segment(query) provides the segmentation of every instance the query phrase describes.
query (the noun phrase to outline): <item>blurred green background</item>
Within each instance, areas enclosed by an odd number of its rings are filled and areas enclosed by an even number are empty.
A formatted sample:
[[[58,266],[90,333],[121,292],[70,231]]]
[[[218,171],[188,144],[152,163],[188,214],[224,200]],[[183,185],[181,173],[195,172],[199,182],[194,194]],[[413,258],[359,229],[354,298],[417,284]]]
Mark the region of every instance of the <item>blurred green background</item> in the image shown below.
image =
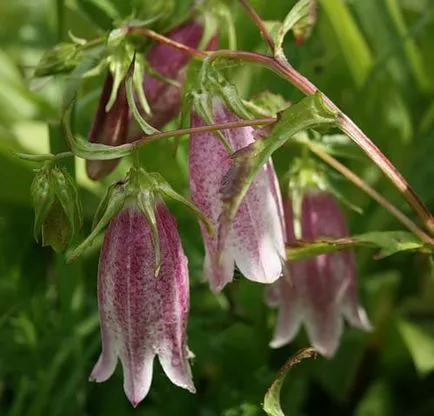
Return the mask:
[[[203,250],[198,227],[190,213],[178,205],[170,206],[177,216],[191,271],[191,310],[189,326],[189,346],[196,355],[192,367],[198,393],[194,396],[170,384],[157,364],[150,394],[134,411],[123,394],[121,369],[107,382],[97,385],[86,381],[100,351],[96,296],[97,249],[75,264],[66,265],[62,256],[38,245],[32,238],[33,216],[28,193],[36,164],[15,159],[13,151],[42,153],[66,148],[58,126],[63,93],[71,78],[32,79],[33,70],[43,52],[68,37],[68,32],[90,40],[109,28],[114,14],[128,16],[130,3],[147,3],[133,0],[18,0],[0,1],[0,414],[5,416],[32,415],[200,415],[249,416],[260,415],[264,395],[280,367],[296,350],[309,344],[303,333],[291,345],[274,351],[268,348],[276,315],[263,304],[263,287],[240,278],[219,296],[212,295],[201,278]],[[428,205],[434,211],[434,162],[434,2],[430,0],[319,0],[318,21],[310,40],[303,47],[296,47],[289,33],[284,48],[290,62],[348,113],[403,172]],[[291,371],[282,392],[282,407],[287,415],[434,415],[434,279],[429,258],[423,255],[402,254],[380,261],[373,260],[373,251],[363,250],[357,252],[360,296],[376,329],[370,334],[347,328],[334,360],[307,360]],[[178,191],[188,195],[185,139],[175,159],[171,141],[152,144],[141,151],[148,170],[159,170]],[[231,78],[246,99],[266,89],[294,102],[302,97],[293,87],[267,70],[245,64],[231,68]],[[344,196],[364,209],[363,216],[346,209],[352,233],[402,228],[388,214],[352,185],[340,180],[335,183]],[[86,135],[94,113],[103,76],[84,80],[74,118],[74,132]],[[344,162],[404,211],[408,209],[390,185],[360,152],[360,156]],[[87,181],[81,159],[73,165],[86,215],[82,238],[89,230],[93,214],[105,186]],[[238,49],[266,50],[256,29],[246,16],[237,1],[227,1],[236,25]],[[281,20],[294,2],[286,0],[256,0],[251,2],[266,20]],[[278,171],[282,176],[291,164],[290,152],[282,148],[274,157]],[[187,0],[175,1],[173,20],[180,19],[191,3]],[[221,45],[227,47],[227,36],[223,33]],[[123,173],[121,168],[105,184]]]

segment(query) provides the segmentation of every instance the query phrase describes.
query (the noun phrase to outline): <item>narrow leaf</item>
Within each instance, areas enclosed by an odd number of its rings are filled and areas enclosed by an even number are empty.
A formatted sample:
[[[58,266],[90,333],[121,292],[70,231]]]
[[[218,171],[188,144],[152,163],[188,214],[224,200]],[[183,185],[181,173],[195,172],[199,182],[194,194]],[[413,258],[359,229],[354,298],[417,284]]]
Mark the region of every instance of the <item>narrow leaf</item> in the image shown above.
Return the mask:
[[[296,261],[319,255],[358,247],[379,248],[380,252],[375,258],[382,258],[404,251],[417,251],[425,253],[430,253],[434,252],[434,247],[422,242],[409,232],[399,231],[387,231],[385,232],[373,232],[340,239],[324,239],[307,242],[302,240],[287,245],[287,256],[289,261]]]
[[[294,30],[294,33],[297,40],[300,36],[304,38],[309,36],[312,27],[316,19],[316,0],[299,0],[294,6],[287,15],[279,29],[276,38],[275,55],[280,57],[284,56],[282,45],[285,37],[289,30]]]

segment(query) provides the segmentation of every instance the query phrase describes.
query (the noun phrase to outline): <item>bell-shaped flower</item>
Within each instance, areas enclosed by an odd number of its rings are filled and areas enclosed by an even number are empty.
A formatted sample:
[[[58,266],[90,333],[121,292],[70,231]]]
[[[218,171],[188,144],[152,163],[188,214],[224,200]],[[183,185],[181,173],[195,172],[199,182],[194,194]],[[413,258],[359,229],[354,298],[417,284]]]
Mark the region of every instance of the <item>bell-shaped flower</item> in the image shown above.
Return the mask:
[[[89,135],[89,141],[92,143],[98,143],[113,146],[123,145],[126,142],[131,116],[128,105],[125,84],[125,82],[122,82],[117,92],[116,98],[110,109],[106,112],[106,107],[112,92],[113,82],[113,77],[110,72],[107,75],[99,101],[97,110]],[[99,180],[113,171],[119,162],[119,159],[103,160],[86,160],[86,170],[89,177],[94,180]]]
[[[202,224],[201,226],[205,247],[204,275],[209,282],[212,290],[217,292],[233,279],[235,264],[246,278],[260,283],[271,283],[278,279],[282,272],[282,262],[284,258],[284,234],[281,218],[281,198],[276,176],[271,159],[263,167],[251,185],[233,221],[224,247],[220,250],[217,236],[210,236]],[[189,156],[190,184],[193,201],[210,220],[217,230],[223,207],[220,192],[224,178],[231,165],[230,154],[223,143],[214,132],[191,134]],[[222,130],[222,134],[229,145],[236,151],[254,142],[254,129],[250,127],[239,128]],[[225,123],[240,120],[227,109],[222,102],[216,99],[213,103],[212,117],[215,123]],[[198,114],[192,113],[192,127],[199,127],[205,124]]]
[[[150,49],[146,57],[148,68],[143,80],[143,91],[150,109],[150,114],[141,114],[145,121],[153,127],[158,130],[176,117],[180,111],[182,88],[186,73],[186,67],[191,59],[189,55],[167,44],[156,43]],[[111,108],[107,111],[106,107],[112,94],[113,80],[112,73],[108,73],[100,98],[97,111],[89,135],[89,141],[113,146],[117,146],[137,140],[144,135],[143,131],[129,110],[124,80],[120,85],[116,97]],[[197,18],[188,20],[165,34],[168,38],[192,48],[198,48],[204,33],[204,24]],[[105,160],[86,161],[87,172],[90,179],[99,180],[113,171],[119,163],[119,159]],[[214,50],[217,44],[217,37],[213,36],[209,41],[207,49]]]
[[[352,249],[339,252],[319,255],[309,259],[288,263],[287,268],[288,273],[268,289],[266,300],[269,306],[280,307],[273,339],[270,344],[275,349],[290,342],[296,335],[303,322],[311,343],[318,352],[327,357],[333,356],[339,344],[343,328],[343,318],[358,328],[369,331],[371,326],[365,311],[358,303],[355,259]],[[344,216],[333,195],[324,191],[310,189],[303,194],[300,213],[301,239],[307,241],[328,237],[341,238],[349,236]],[[290,245],[294,240],[294,220],[292,203],[288,199],[284,204],[287,241]]]
[[[160,129],[166,124],[176,117],[180,111],[182,88],[186,74],[186,68],[192,58],[189,55],[170,45],[161,43],[157,43],[150,50],[147,56],[149,66],[153,73],[147,73],[144,78],[143,85],[144,91],[151,108],[152,114],[149,118],[149,123],[157,129]],[[165,36],[175,41],[183,44],[191,48],[198,48],[202,39],[204,32],[204,26],[202,21],[198,19],[191,19],[168,32]],[[213,36],[206,47],[207,50],[215,50],[218,41],[217,36]],[[174,82],[171,84],[164,80],[163,77]],[[154,75],[158,74],[159,78]]]
[[[144,215],[143,207],[135,200],[130,199],[111,221],[105,235],[99,263],[98,280],[98,296],[102,341],[102,353],[91,374],[90,379],[99,382],[105,381],[113,374],[119,357],[123,368],[125,393],[134,407],[148,395],[152,379],[154,357],[157,355],[165,373],[173,383],[192,392],[195,391],[188,359],[189,355],[186,332],[189,307],[189,289],[187,259],[184,254],[175,219],[169,212],[164,203],[158,200],[154,214]],[[162,259],[156,274],[156,257]],[[154,230],[155,226],[158,232],[158,245],[156,242]]]

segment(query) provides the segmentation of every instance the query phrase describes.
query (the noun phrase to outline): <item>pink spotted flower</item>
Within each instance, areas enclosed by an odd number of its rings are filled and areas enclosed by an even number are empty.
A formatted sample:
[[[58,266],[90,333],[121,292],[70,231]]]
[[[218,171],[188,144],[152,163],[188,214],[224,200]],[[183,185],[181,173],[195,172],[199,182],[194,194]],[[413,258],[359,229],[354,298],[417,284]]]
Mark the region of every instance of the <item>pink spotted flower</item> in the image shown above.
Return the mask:
[[[189,293],[187,259],[183,251],[177,229],[176,221],[161,201],[157,203],[155,214],[161,249],[161,266],[158,276],[155,275],[155,251],[150,224],[135,202],[127,202],[123,209],[112,219],[105,236],[99,262],[98,283],[98,297],[102,342],[102,353],[91,374],[90,379],[99,382],[105,381],[113,374],[119,357],[122,365],[124,380],[124,390],[132,405],[136,406],[148,393],[152,381],[154,357],[158,356],[161,365],[168,378],[176,385],[195,393],[188,357],[189,353],[187,345],[186,330],[189,307]]]
[[[145,74],[143,85],[145,95],[151,110],[151,114],[142,114],[148,123],[156,129],[160,129],[177,116],[180,110],[182,89],[186,74],[186,68],[191,59],[187,54],[167,44],[157,43],[150,48],[146,58],[151,72]],[[112,76],[109,72],[102,90],[96,114],[89,135],[89,141],[114,146],[118,146],[136,140],[145,134],[133,118],[129,109],[126,96],[125,83],[121,84],[112,108],[106,112],[106,106],[109,100],[113,83]],[[198,17],[186,21],[164,35],[169,38],[192,48],[197,48],[201,42],[204,31],[204,24]],[[112,172],[119,163],[119,158],[114,160],[94,161],[90,160],[86,161],[87,175],[94,180],[99,180]],[[207,49],[214,50],[217,44],[217,37],[213,36],[207,45]],[[159,78],[155,74],[173,81],[179,85],[171,84]]]
[[[263,167],[251,185],[233,221],[227,242],[220,256],[218,252],[218,236],[210,236],[203,225],[201,226],[205,247],[204,274],[213,291],[218,292],[233,279],[235,264],[245,277],[253,281],[264,283],[271,283],[278,279],[282,272],[282,261],[284,257],[284,233],[281,221],[281,196],[271,158]],[[222,212],[222,203],[220,191],[224,177],[231,165],[230,154],[218,137],[212,132],[191,134],[189,156],[190,186],[193,201],[217,229],[219,218]],[[254,129],[249,127],[221,131],[234,152],[254,142]],[[239,119],[227,109],[222,102],[216,99],[213,104],[213,116],[215,123],[224,123],[236,121]],[[199,127],[206,123],[194,112],[192,118],[192,127]]]
[[[310,340],[315,349],[324,356],[330,357],[334,355],[339,343],[343,329],[343,318],[358,328],[369,331],[371,326],[365,311],[358,302],[355,261],[353,250],[325,254],[288,264],[288,274],[270,287],[267,293],[267,303],[271,306],[280,307],[274,336],[270,344],[275,349],[289,343],[296,335],[302,323],[304,323]],[[305,191],[301,204],[301,239],[308,241],[326,237],[339,238],[348,236],[348,231],[343,214],[332,194],[315,189]],[[287,240],[289,244],[294,241],[293,211],[291,202],[287,200],[284,205]]]

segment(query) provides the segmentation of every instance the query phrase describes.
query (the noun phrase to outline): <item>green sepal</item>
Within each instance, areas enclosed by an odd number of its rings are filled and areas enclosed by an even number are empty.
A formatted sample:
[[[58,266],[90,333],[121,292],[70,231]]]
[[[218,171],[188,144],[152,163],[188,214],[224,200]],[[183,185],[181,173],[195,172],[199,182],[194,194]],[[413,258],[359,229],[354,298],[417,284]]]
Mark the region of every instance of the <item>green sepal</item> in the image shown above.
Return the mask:
[[[67,254],[67,262],[75,261],[81,254],[89,248],[100,233],[116,214],[118,214],[124,205],[127,197],[127,193],[124,190],[123,184],[117,184],[117,185],[110,194],[110,198],[104,198],[97,210],[97,214],[100,218],[98,222],[94,221],[96,223],[87,238],[77,247],[68,253]]]
[[[108,36],[107,41],[108,54],[107,59],[108,66],[113,78],[112,90],[105,109],[107,113],[110,110],[115,102],[120,85],[125,81],[134,53],[131,45],[127,43],[126,37],[128,32],[125,28],[121,28],[112,30]]]
[[[52,168],[51,164],[48,162],[36,173],[31,186],[31,198],[35,216],[33,232],[36,242],[40,242],[38,237],[41,232],[42,226],[50,211],[55,200],[55,191],[52,185],[50,172]]]
[[[213,95],[206,92],[193,92],[192,95],[192,107],[197,114],[204,120],[207,125],[211,125],[216,124],[214,118],[213,114],[213,110],[216,98]],[[233,149],[231,145],[226,138],[224,134],[220,130],[216,130],[214,133],[223,145],[228,152],[232,153]]]
[[[161,249],[159,236],[157,222],[155,214],[155,196],[152,190],[141,190],[137,196],[137,203],[138,207],[143,214],[146,218],[151,228],[151,232],[155,253],[155,263],[154,276],[158,277],[160,271],[161,265]]]
[[[210,236],[213,236],[215,232],[213,226],[210,221],[196,205],[175,191],[170,185],[163,177],[160,173],[152,173],[149,175],[153,178],[156,190],[163,196],[174,200],[181,203],[188,208],[202,221],[206,228]]]
[[[235,85],[227,80],[217,69],[213,67],[211,62],[206,59],[203,64],[201,72],[201,83],[203,89],[211,94],[220,96],[230,110],[242,119],[250,119],[254,116],[246,106],[241,98]]]
[[[146,121],[142,116],[137,106],[136,101],[134,97],[134,88],[136,85],[136,91],[142,91],[141,95],[144,101],[144,103],[141,102],[142,109],[149,114],[151,110],[150,109],[143,91],[143,87],[141,81],[137,86],[136,65],[136,57],[134,56],[127,73],[126,80],[126,91],[128,104],[133,115],[135,119],[140,126],[144,133],[148,135],[159,133],[159,130],[156,129],[148,123]],[[138,93],[139,99],[141,94]]]
[[[56,197],[62,208],[68,221],[71,230],[71,238],[76,235],[76,234],[81,227],[82,217],[82,208],[77,189],[75,184],[72,178],[66,170],[55,168],[52,171],[53,180]]]

